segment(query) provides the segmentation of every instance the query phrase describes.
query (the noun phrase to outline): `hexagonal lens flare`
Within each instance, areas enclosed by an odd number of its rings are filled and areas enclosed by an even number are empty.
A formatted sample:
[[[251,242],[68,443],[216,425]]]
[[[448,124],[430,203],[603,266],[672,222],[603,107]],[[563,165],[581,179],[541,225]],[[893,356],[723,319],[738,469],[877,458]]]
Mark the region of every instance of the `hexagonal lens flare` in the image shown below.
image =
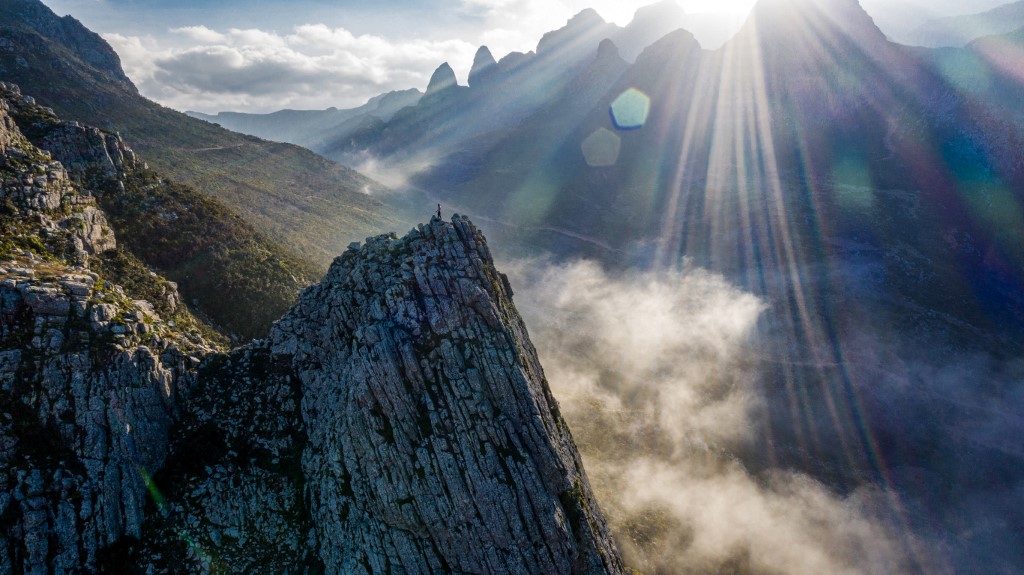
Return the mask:
[[[600,128],[595,131],[582,142],[581,147],[586,162],[592,167],[605,167],[615,165],[619,156],[621,145],[621,139],[616,134],[609,130],[604,128]]]
[[[629,88],[617,97],[610,106],[611,117],[617,129],[624,130],[633,130],[642,128],[647,120],[650,109],[650,99],[644,92],[634,88]]]

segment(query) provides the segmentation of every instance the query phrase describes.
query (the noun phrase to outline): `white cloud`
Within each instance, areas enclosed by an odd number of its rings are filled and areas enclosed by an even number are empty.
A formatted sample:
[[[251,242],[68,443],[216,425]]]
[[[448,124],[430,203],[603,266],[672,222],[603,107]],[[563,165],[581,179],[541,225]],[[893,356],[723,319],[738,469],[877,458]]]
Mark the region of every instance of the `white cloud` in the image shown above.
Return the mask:
[[[104,36],[120,54],[126,71],[144,94],[174,108],[213,112],[227,110],[270,111],[288,107],[299,108],[353,107],[380,93],[414,87],[425,89],[431,73],[441,63],[448,60],[465,78],[477,46],[460,40],[437,41],[417,39],[395,41],[373,35],[356,35],[343,28],[330,28],[321,23],[297,26],[288,34],[256,29],[231,29],[219,32],[200,25],[171,29],[178,42],[110,34]]]
[[[892,493],[867,485],[840,496],[806,474],[771,468],[754,473],[744,465],[743,454],[763,431],[767,399],[758,386],[756,327],[767,307],[759,298],[733,287],[720,276],[699,270],[666,274],[636,273],[616,278],[592,262],[563,265],[523,262],[502,265],[520,288],[517,299],[553,391],[581,449],[587,472],[629,564],[645,573],[784,573],[796,575],[913,572],[914,560],[907,548],[920,545],[912,535],[901,535]],[[927,572],[943,572],[939,566],[928,565]]]
[[[604,18],[625,25],[636,9],[654,0],[597,1],[579,0],[459,0],[434,21],[415,20],[415,10],[382,9],[382,13],[395,15],[393,28],[376,26],[377,34],[359,32],[360,27],[375,27],[356,16],[352,26],[334,26],[321,22],[281,24],[287,28],[275,28],[276,23],[257,20],[256,27],[230,27],[210,22],[233,22],[221,11],[194,11],[195,22],[182,26],[180,20],[162,29],[148,22],[148,34],[107,33],[103,35],[120,54],[128,74],[145,95],[173,108],[212,112],[230,110],[257,112],[291,108],[355,107],[385,91],[413,88],[424,89],[432,72],[446,60],[465,83],[477,46],[487,45],[498,59],[512,51],[531,52],[543,34],[563,26],[574,14],[593,5]]]
[[[200,42],[207,43],[222,42],[226,40],[226,36],[220,33],[210,29],[205,26],[200,25],[198,26],[190,26],[170,29],[170,32],[180,34]]]

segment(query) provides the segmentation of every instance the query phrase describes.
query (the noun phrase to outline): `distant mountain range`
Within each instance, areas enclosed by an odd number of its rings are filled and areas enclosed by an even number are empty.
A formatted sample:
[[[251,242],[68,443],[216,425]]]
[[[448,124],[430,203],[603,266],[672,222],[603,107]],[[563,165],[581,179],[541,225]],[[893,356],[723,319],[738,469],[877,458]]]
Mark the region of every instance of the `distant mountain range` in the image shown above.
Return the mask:
[[[561,73],[557,66],[577,67],[606,38],[614,41],[621,56],[631,62],[649,45],[670,32],[683,28],[700,16],[687,14],[675,0],[663,0],[637,10],[633,20],[625,27],[606,22],[593,10],[584,10],[569,21],[565,27],[545,34],[539,42],[535,53],[526,54],[518,53],[508,54],[499,64],[485,46],[478,52],[468,79],[471,86],[478,87],[488,82],[489,68],[509,70],[520,67],[529,62],[544,60],[558,63],[539,75],[547,75],[546,81],[557,81]],[[215,115],[187,112],[190,116],[218,124],[231,130],[271,140],[292,143],[318,151],[333,151],[345,146],[348,139],[373,130],[388,122],[404,108],[416,105],[422,95],[417,89],[379,95],[358,108],[343,110],[334,109],[301,111],[285,110],[268,114],[251,114],[232,112],[222,112]],[[500,118],[513,118],[517,112],[507,115],[497,105],[484,114],[498,113]],[[539,81],[533,71],[522,71],[518,77]],[[432,82],[434,92],[445,86]],[[531,106],[519,99],[515,105]],[[453,71],[449,84],[456,85]],[[427,94],[433,93],[428,85]]]
[[[274,141],[286,142],[312,149],[320,147],[325,139],[360,130],[368,121],[388,121],[399,109],[416,104],[423,94],[415,88],[403,91],[391,92],[374,97],[362,106],[353,109],[301,110],[283,110],[268,114],[253,114],[233,112],[222,112],[212,115],[195,112],[186,112],[189,116],[219,125],[230,130]]]
[[[970,42],[983,37],[1009,33],[1024,28],[1024,1],[1017,1],[983,12],[969,15],[927,20],[902,39],[908,44],[932,47],[962,47]]]
[[[862,0],[861,4],[890,39],[899,43],[910,44],[909,38],[914,31],[927,21],[987,11],[1005,4],[1010,0],[973,0],[969,2],[958,0]]]

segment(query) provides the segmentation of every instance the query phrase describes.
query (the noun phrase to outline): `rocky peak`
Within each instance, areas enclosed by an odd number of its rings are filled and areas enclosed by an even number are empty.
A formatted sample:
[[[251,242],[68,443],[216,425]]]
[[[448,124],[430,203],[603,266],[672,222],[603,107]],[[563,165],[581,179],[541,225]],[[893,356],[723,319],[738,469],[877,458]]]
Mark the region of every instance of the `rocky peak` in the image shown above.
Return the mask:
[[[736,37],[758,36],[762,44],[767,46],[788,44],[807,41],[809,36],[820,38],[850,38],[863,50],[869,50],[873,43],[888,44],[888,40],[857,0],[759,0],[752,10],[747,22]]]
[[[70,16],[59,17],[48,7],[38,0],[5,0],[0,8],[0,20],[4,20],[6,24],[18,26],[30,30],[71,50],[81,60],[137,93],[134,86],[124,73],[119,57],[113,49],[97,34],[89,30],[77,20]]]
[[[676,0],[664,0],[639,8],[636,12],[633,19],[615,38],[616,42],[625,58],[632,61],[647,47],[667,34],[684,27],[686,23],[686,13]]]
[[[458,86],[456,76],[453,69],[446,61],[433,72],[423,98],[427,98],[450,90]]]
[[[589,46],[578,46],[581,42],[585,44],[591,41],[597,42],[602,39],[614,36],[620,28],[616,25],[607,23],[593,8],[587,8],[571,18],[564,27],[544,34],[538,44],[536,51],[538,55],[551,53],[564,48],[574,52],[580,49],[592,49],[593,43]]]
[[[306,292],[270,336],[275,353],[290,355],[303,389],[303,415],[311,444],[303,458],[324,562],[329,572],[354,572],[360,563],[378,564],[392,557],[408,572],[435,571],[439,565],[458,572],[554,573],[618,573],[622,568],[571,438],[551,394],[523,322],[514,308],[508,279],[496,270],[485,239],[467,218],[455,216],[450,223],[435,218],[400,239],[393,235],[376,237],[338,257],[322,283]]]
[[[569,19],[564,29],[571,30],[580,30],[587,29],[606,24],[606,22],[594,8],[586,8],[581,11]]]
[[[255,343],[202,372],[187,426],[172,460],[189,462],[187,468],[158,478],[172,505],[145,548],[166,551],[186,528],[195,545],[245,572],[412,573],[623,573],[623,568],[583,469],[578,453],[547,384],[504,275],[496,270],[485,239],[467,218],[455,216],[450,223],[435,218],[400,239],[394,234],[372,238],[339,256],[321,283],[306,290],[267,340]],[[217,451],[203,446],[217,436]],[[236,485],[254,486],[241,494]]]
[[[700,52],[701,48],[693,34],[688,31],[680,29],[666,35],[646,48],[637,58],[636,63],[639,68],[649,69],[653,73],[665,69],[671,60],[684,58],[693,53]]]
[[[471,70],[468,79],[470,87],[476,87],[487,80],[487,78],[495,69],[497,63],[487,46],[481,46],[475,54]]]
[[[598,60],[621,60],[618,48],[612,40],[608,39],[603,39],[598,46],[597,57]]]

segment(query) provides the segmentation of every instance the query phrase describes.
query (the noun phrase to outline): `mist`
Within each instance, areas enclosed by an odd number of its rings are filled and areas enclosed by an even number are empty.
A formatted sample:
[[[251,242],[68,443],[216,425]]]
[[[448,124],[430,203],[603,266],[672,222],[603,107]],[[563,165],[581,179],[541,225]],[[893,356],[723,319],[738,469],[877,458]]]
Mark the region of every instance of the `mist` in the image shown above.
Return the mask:
[[[615,277],[591,261],[558,264],[536,260],[504,265],[517,289],[517,305],[523,314],[552,388],[583,455],[591,481],[628,565],[645,573],[864,573],[951,572],[932,545],[906,528],[897,494],[870,481],[837,492],[810,475],[786,465],[764,466],[759,448],[778,401],[764,392],[758,337],[771,307],[766,302],[729,284],[723,277],[698,269],[659,274],[634,272]]]

